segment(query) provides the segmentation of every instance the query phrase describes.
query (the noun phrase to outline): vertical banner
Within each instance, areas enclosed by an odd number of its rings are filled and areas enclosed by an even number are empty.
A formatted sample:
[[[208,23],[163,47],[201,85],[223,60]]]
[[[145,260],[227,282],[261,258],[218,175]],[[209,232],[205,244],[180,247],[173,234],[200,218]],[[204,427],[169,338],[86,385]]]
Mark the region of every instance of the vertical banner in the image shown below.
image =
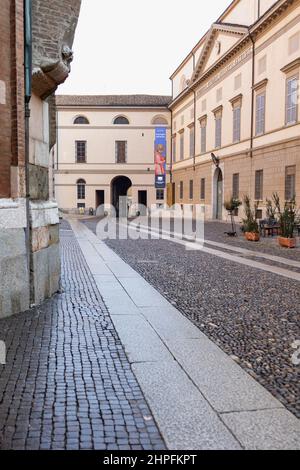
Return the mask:
[[[166,189],[166,173],[167,165],[166,167],[167,145],[167,129],[163,127],[155,128],[155,189]]]

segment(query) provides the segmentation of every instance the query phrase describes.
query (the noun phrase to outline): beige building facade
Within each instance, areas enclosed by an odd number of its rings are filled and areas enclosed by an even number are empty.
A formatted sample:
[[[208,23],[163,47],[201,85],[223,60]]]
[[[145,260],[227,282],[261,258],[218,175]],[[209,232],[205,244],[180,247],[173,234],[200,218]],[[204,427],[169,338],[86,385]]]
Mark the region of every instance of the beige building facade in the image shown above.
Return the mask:
[[[54,160],[55,196],[60,209],[73,212],[81,209],[87,211],[101,207],[98,212],[104,210],[102,206],[109,212],[112,205],[118,213],[121,209],[119,205],[119,196],[127,197],[126,205],[130,215],[135,215],[139,210],[139,205],[150,207],[164,205],[167,197],[166,189],[155,189],[154,145],[156,128],[166,128],[167,142],[171,141],[171,114],[167,107],[172,97],[147,95],[111,96],[57,96],[57,144]],[[170,146],[167,144],[167,173],[170,162]],[[169,174],[167,174],[166,184],[169,180]]]
[[[299,110],[300,34],[300,0],[234,0],[171,76],[173,87],[173,98],[170,107],[172,114],[172,157],[171,161],[173,200],[181,204],[206,204],[206,218],[225,219],[227,214],[223,203],[232,196],[242,199],[244,194],[249,194],[259,205],[258,218],[265,217],[265,202],[276,190],[283,201],[296,197],[296,202],[300,207],[300,133]]]

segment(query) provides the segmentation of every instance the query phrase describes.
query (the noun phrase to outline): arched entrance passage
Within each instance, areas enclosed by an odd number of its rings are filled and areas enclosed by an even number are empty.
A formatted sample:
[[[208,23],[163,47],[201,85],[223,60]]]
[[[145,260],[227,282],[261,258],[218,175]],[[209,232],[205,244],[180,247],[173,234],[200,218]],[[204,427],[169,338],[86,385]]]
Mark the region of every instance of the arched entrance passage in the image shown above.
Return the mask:
[[[220,220],[222,220],[223,210],[223,174],[220,168],[216,168],[214,175],[214,218]]]
[[[118,176],[112,180],[111,185],[111,198],[112,204],[115,208],[117,217],[127,217],[128,211],[128,191],[132,186],[132,182],[128,177],[124,176]]]

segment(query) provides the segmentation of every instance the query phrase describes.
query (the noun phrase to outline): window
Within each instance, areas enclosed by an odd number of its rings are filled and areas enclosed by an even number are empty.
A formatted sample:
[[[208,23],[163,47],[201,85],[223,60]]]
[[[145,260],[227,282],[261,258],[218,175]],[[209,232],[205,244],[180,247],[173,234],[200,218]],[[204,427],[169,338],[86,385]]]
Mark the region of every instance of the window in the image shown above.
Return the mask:
[[[233,142],[235,143],[240,141],[241,129],[241,105],[239,104],[233,107]]]
[[[190,180],[189,183],[189,199],[192,200],[193,198],[193,180]]]
[[[164,200],[164,190],[162,189],[157,189],[156,192],[156,200]]]
[[[180,181],[180,198],[182,201],[184,193],[183,181]]]
[[[85,198],[85,193],[86,181],[83,179],[79,179],[77,182],[77,199],[80,200],[84,200]]]
[[[255,173],[255,200],[259,201],[263,200],[263,170],[257,170]]]
[[[296,197],[296,185],[295,187],[296,180],[296,166],[294,165],[295,166],[290,166],[286,167],[285,172],[285,197],[286,201],[289,201]]]
[[[256,95],[256,134],[257,136],[265,133],[265,92],[262,93]]]
[[[127,161],[127,141],[116,141],[115,143],[116,163],[126,163]]]
[[[173,162],[176,162],[176,150],[177,152],[176,145],[176,136],[177,135],[173,136],[172,142],[173,148]]]
[[[85,163],[86,161],[86,147],[87,142],[85,141],[77,141],[75,142],[76,154],[76,162],[79,163]]]
[[[190,157],[194,157],[195,151],[195,130],[194,125],[190,127]]]
[[[184,160],[184,134],[183,131],[180,135],[180,160]]]
[[[233,174],[232,185],[232,196],[234,199],[238,199],[239,197],[239,173],[235,173],[237,174]]]
[[[129,125],[129,120],[124,116],[119,116],[115,118],[113,123],[115,124],[113,125]]]
[[[78,209],[85,209],[86,205],[85,203],[78,203],[77,206]]]
[[[217,113],[215,117],[215,148],[219,148],[221,147],[222,135],[222,115],[221,113]]]
[[[200,199],[203,200],[205,199],[205,178],[201,178],[200,185]]]
[[[287,79],[286,84],[286,124],[293,124],[297,122],[297,114],[298,86],[298,77],[292,77]]]
[[[206,117],[200,120],[201,133],[200,135],[201,141],[201,154],[207,153],[206,152],[206,145],[207,127],[207,119]]]
[[[167,126],[168,124],[168,123],[167,119],[162,116],[156,116],[152,121],[152,125],[162,125]]]
[[[83,125],[81,124],[85,125],[89,124],[89,120],[84,116],[79,116],[75,118],[74,123],[74,124],[79,125]]]

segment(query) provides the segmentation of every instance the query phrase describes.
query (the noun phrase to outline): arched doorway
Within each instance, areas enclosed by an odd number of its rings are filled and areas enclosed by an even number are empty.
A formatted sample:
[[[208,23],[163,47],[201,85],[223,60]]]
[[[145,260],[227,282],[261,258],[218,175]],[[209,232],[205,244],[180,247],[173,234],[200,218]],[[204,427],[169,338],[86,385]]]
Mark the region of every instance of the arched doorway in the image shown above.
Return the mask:
[[[220,168],[215,169],[214,180],[214,215],[215,219],[222,220],[223,212],[223,174]]]
[[[116,217],[127,217],[128,211],[128,191],[132,186],[132,182],[128,177],[124,176],[118,176],[112,180],[111,185],[111,200],[116,212]]]

